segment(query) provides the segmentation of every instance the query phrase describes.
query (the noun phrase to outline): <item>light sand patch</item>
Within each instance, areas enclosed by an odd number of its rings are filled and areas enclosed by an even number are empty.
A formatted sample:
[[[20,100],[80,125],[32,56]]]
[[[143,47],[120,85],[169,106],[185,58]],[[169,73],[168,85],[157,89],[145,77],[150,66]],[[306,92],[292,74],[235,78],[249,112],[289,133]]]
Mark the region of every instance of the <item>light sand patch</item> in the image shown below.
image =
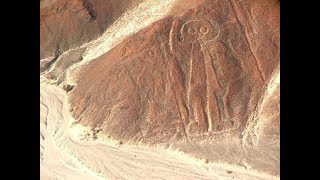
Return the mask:
[[[260,136],[261,130],[262,128],[269,118],[273,118],[271,117],[266,117],[261,115],[263,110],[264,110],[265,103],[272,97],[276,90],[279,90],[280,82],[280,67],[278,67],[278,68],[274,73],[263,96],[261,98],[254,113],[252,114],[247,123],[247,126],[243,134],[243,143],[248,147],[253,145],[257,145]]]

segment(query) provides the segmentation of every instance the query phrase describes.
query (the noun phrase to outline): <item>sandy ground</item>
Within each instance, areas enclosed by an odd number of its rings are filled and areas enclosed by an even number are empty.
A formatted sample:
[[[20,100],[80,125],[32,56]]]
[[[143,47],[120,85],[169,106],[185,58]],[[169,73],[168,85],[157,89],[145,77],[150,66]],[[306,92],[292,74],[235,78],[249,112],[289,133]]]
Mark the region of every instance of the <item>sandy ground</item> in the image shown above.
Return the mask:
[[[157,148],[137,147],[130,145],[121,145],[114,142],[106,142],[89,140],[85,138],[87,130],[85,127],[77,126],[71,127],[72,120],[67,110],[68,106],[65,91],[53,85],[49,85],[43,82],[41,85],[41,117],[40,124],[41,128],[40,137],[41,142],[40,146],[41,152],[40,157],[41,171],[41,179],[276,179],[276,177],[245,170],[240,167],[234,167],[226,165],[201,162],[179,153]]]

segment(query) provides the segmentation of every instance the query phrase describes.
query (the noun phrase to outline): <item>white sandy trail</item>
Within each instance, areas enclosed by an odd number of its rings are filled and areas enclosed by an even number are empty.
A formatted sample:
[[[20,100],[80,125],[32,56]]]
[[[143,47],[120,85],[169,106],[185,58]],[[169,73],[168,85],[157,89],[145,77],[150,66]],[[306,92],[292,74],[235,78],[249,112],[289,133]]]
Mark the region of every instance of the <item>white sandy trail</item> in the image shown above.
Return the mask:
[[[117,146],[99,143],[100,141],[82,142],[74,136],[74,128],[69,128],[70,124],[71,118],[67,110],[66,93],[61,89],[53,85],[48,85],[43,83],[41,86],[41,119],[40,123],[41,127],[41,144],[42,148],[41,173],[41,179],[185,179],[248,179],[274,179],[270,176],[264,175],[240,169],[232,169],[209,163],[209,164],[202,163],[197,162],[186,156],[158,148],[150,148],[136,147],[127,145]],[[230,169],[233,173],[227,173]]]

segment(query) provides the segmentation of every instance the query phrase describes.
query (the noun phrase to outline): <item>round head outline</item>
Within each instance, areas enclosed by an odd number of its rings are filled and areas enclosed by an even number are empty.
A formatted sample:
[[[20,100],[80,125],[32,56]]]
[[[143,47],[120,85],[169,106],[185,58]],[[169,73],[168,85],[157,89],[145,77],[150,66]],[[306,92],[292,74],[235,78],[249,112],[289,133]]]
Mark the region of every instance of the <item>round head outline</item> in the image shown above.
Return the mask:
[[[210,22],[203,19],[199,19],[201,20],[192,20],[188,21],[182,25],[180,32],[182,40],[181,42],[190,43],[196,42],[198,40],[204,42],[206,42],[212,40],[218,35],[217,30],[215,33],[214,29],[215,30]]]

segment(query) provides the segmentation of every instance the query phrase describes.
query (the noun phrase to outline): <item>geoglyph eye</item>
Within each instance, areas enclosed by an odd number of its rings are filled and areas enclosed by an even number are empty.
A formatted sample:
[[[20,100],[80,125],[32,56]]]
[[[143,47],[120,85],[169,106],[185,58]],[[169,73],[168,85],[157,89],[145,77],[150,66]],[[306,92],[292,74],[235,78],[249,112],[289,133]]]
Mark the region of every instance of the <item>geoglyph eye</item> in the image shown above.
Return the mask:
[[[206,34],[209,32],[209,29],[206,27],[201,27],[199,31],[201,32],[199,33]]]
[[[187,33],[191,35],[194,35],[196,32],[194,28],[190,27],[189,29],[188,27]]]

